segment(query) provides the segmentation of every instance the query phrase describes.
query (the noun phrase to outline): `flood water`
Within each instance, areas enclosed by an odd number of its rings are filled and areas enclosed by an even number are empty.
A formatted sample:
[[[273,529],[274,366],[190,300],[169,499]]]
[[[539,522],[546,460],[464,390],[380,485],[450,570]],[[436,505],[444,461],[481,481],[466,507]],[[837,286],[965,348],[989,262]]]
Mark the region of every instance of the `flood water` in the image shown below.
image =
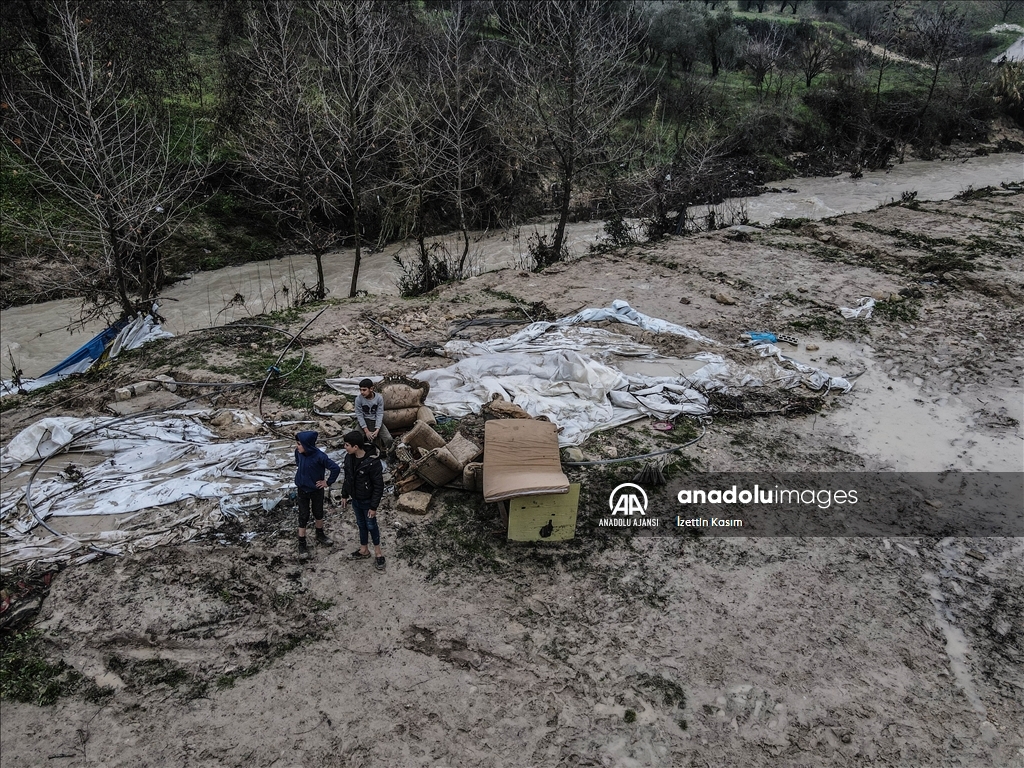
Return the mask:
[[[888,171],[866,172],[856,180],[848,175],[788,180],[771,184],[774,188],[796,190],[731,200],[716,208],[718,221],[742,214],[752,223],[768,224],[779,218],[821,219],[846,213],[868,211],[900,198],[904,192],[916,192],[918,200],[947,200],[967,189],[1024,181],[1024,154],[1001,154],[955,161],[909,161]],[[198,328],[219,325],[286,307],[305,285],[315,285],[314,261],[311,256],[294,256],[195,274],[164,291],[160,309],[166,330],[179,334]],[[35,377],[49,369],[107,326],[102,320],[75,326],[82,305],[79,300],[69,299],[13,308],[0,312],[0,376],[11,377],[11,357],[26,377]],[[551,235],[552,223],[537,223],[506,231],[474,233],[470,261],[475,272],[527,265],[529,238],[536,233]],[[394,260],[396,254],[410,262],[416,256],[410,243],[389,244],[382,252],[363,255],[358,288],[372,294],[397,294],[401,273]],[[353,254],[347,249],[324,256],[325,278],[331,297],[346,297],[351,277]],[[566,231],[571,252],[580,254],[603,237],[603,221],[570,224]],[[434,242],[447,242],[454,253],[459,251],[454,238],[439,238]]]

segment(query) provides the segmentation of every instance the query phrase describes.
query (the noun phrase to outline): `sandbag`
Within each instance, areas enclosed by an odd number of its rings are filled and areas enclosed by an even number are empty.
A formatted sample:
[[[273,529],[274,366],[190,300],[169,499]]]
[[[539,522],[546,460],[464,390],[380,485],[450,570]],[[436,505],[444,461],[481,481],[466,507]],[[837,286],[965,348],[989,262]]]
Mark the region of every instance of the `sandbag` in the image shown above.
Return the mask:
[[[383,420],[384,425],[390,432],[399,431],[406,429],[416,421],[418,411],[418,407],[413,407],[394,409],[385,408]]]
[[[466,464],[463,470],[462,483],[465,490],[473,492],[478,492],[482,490],[483,462],[471,462]]]

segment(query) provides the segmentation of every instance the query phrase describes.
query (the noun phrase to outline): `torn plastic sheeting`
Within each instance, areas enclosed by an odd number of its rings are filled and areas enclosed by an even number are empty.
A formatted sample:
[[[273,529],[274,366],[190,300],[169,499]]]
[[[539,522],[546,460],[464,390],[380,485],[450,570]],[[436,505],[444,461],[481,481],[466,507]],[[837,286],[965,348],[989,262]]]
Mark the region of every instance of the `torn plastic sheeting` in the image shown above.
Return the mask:
[[[445,354],[455,359],[461,359],[474,356],[512,352],[526,352],[537,353],[561,350],[577,351],[585,349],[588,356],[605,359],[610,355],[647,358],[653,359],[663,357],[654,348],[636,341],[628,335],[614,333],[605,329],[568,325],[562,320],[555,322],[536,322],[508,337],[481,342],[470,342],[462,340],[449,341],[444,347]]]
[[[840,307],[839,310],[843,317],[847,319],[870,319],[875,305],[875,300],[870,297],[861,297],[856,308]]]
[[[279,497],[290,479],[290,451],[274,450],[277,442],[254,438],[227,442],[189,416],[166,416],[155,422],[130,421],[107,424],[111,419],[47,419],[24,430],[4,449],[5,489],[0,496],[0,520],[3,524],[4,567],[24,560],[18,540],[26,547],[37,547],[38,537],[32,531],[39,525],[24,496],[29,470],[15,471],[24,461],[39,460],[68,445],[77,435],[82,435],[72,447],[102,460],[68,478],[67,473],[36,479],[31,485],[32,501],[39,518],[103,515],[132,515],[115,523],[120,530],[71,536],[77,541],[133,541],[132,546],[144,546],[148,541],[164,542],[180,535],[166,530],[167,526],[184,525],[197,515],[195,511],[182,518],[170,505],[200,499],[219,500],[247,495]],[[254,505],[240,505],[225,502],[225,511],[238,514]],[[216,518],[205,519],[201,527],[208,527],[223,518],[216,510]],[[64,557],[64,544],[46,557]],[[123,528],[131,520],[135,529],[127,539]],[[172,522],[156,522],[170,513],[178,516]]]
[[[776,385],[786,389],[803,385],[817,391],[826,388],[849,392],[850,382],[786,357],[772,344],[756,346],[763,359],[752,365],[741,365],[713,352],[702,352],[692,358],[705,364],[688,376],[656,377],[626,374],[614,367],[616,356],[662,358],[654,348],[602,328],[578,327],[583,321],[621,321],[651,330],[694,338],[690,329],[641,315],[622,301],[615,301],[610,309],[585,311],[553,323],[535,323],[507,338],[478,343],[451,341],[444,350],[460,361],[444,369],[422,371],[413,375],[431,384],[426,404],[437,413],[458,417],[475,413],[496,394],[519,405],[534,417],[546,416],[563,429],[558,440],[562,446],[579,444],[591,433],[633,421],[646,415],[662,420],[684,415],[704,415],[710,411],[706,399],[695,387],[711,390]],[[329,379],[327,383],[337,391],[348,392],[356,380]]]
[[[563,429],[558,440],[561,446],[578,445],[592,432],[630,422],[646,415],[670,418],[686,413],[707,413],[707,402],[696,390],[689,390],[679,403],[672,402],[657,384],[673,384],[638,376],[630,377],[610,366],[575,352],[560,350],[540,353],[493,354],[467,358],[445,369],[421,371],[414,376],[430,383],[431,389],[427,401],[430,407],[451,416],[460,417],[475,413],[496,394],[516,403],[534,417],[544,415]]]
[[[555,321],[560,325],[574,325],[582,323],[605,321],[619,322],[640,327],[656,333],[667,333],[684,336],[698,342],[715,346],[720,346],[719,342],[704,336],[695,330],[657,318],[652,318],[633,309],[625,300],[614,300],[609,308],[589,308],[581,311],[575,315]]]

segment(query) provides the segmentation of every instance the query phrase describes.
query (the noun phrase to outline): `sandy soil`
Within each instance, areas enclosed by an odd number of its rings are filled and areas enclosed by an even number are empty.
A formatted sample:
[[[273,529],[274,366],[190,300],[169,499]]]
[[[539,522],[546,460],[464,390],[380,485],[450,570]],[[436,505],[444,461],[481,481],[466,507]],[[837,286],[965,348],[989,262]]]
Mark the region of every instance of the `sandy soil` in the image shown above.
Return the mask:
[[[327,522],[338,543],[301,568],[294,558],[292,507],[183,546],[63,570],[55,579],[38,619],[50,652],[116,692],[97,703],[76,695],[47,708],[4,701],[0,743],[4,767],[47,766],[968,766],[1024,766],[1024,539],[624,539],[581,524],[577,540],[557,546],[506,543],[491,511],[465,493],[439,495],[426,519],[384,511],[386,574],[345,558],[356,536],[353,522],[331,509]],[[360,318],[368,311],[417,343],[443,340],[453,320],[521,311],[557,316],[622,298],[644,313],[687,325],[727,343],[747,329],[797,334],[796,357],[858,379],[851,394],[827,396],[818,413],[797,417],[716,418],[686,456],[702,470],[1022,470],[1024,279],[1024,194],[997,194],[879,211],[755,232],[728,231],[597,254],[539,273],[493,272],[415,300],[372,297],[337,303],[311,327],[309,351],[332,375],[383,374],[445,364],[441,358],[409,357]],[[109,377],[4,412],[3,439],[45,412],[100,413],[118,379],[141,375],[127,364]],[[608,487],[637,471],[614,466],[570,472],[585,485],[581,520],[598,515]],[[659,440],[641,421],[582,446],[592,458]],[[834,308],[854,305],[862,295],[887,299],[869,321],[844,321]],[[769,411],[781,395],[745,393],[736,404]],[[667,355],[693,351],[673,340],[644,336]],[[475,339],[509,330],[466,330]],[[718,304],[712,293],[728,293],[736,304]]]

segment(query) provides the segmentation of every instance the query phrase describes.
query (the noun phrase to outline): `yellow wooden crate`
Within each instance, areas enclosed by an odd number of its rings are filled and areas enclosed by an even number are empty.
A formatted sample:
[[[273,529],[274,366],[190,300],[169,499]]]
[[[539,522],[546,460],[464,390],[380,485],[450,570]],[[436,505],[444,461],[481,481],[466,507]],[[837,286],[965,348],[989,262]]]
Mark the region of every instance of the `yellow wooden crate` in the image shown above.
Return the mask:
[[[579,500],[580,484],[570,484],[568,493],[524,496],[508,500],[508,539],[516,541],[562,541],[574,538]]]

